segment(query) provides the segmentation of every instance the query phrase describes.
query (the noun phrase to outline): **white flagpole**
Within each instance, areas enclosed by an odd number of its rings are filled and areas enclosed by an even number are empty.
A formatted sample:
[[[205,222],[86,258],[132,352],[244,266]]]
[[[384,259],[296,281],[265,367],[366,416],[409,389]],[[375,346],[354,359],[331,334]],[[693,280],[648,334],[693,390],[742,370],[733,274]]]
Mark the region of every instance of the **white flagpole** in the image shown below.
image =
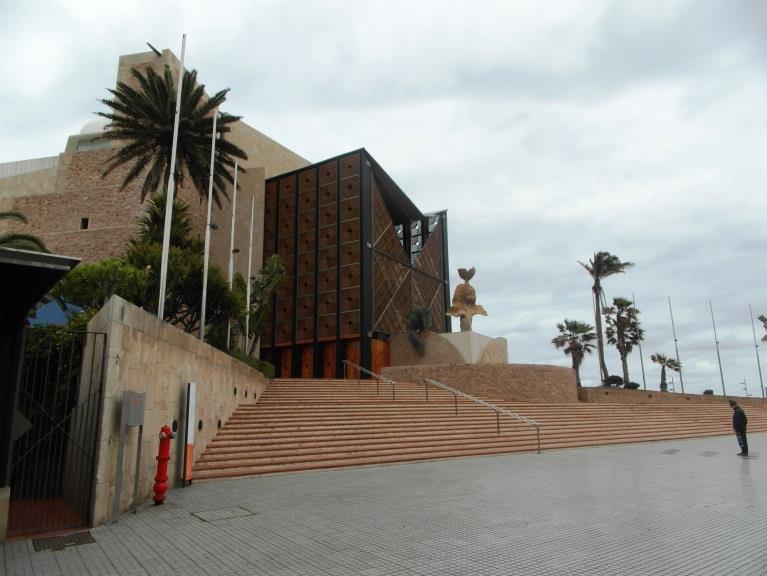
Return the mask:
[[[177,85],[176,104],[170,170],[167,188],[165,214],[163,241],[161,257],[160,283],[158,309],[158,318],[162,320],[164,316],[164,311],[167,280],[167,269],[171,229],[172,211],[175,183],[175,171],[180,110],[184,72],[184,60],[186,35],[183,33]]]
[[[204,341],[206,313],[207,281],[208,277],[208,269],[210,246],[211,220],[212,196],[214,177],[215,149],[217,133],[217,119],[219,115],[218,109],[216,109],[213,116],[210,171],[209,186],[207,200],[207,215],[204,254],[203,286],[202,297],[200,327],[200,339]]]
[[[234,172],[234,187],[231,220],[230,243],[229,266],[229,288],[231,292],[233,284],[234,262],[234,245],[235,233],[236,211],[237,191],[238,161],[235,159]],[[231,333],[231,318],[227,325],[227,351],[230,347]]]
[[[254,192],[251,203],[251,215],[250,222],[249,243],[246,294],[246,316],[245,339],[245,354],[249,356],[249,327],[250,309],[251,287],[252,259],[253,237],[254,206],[255,200],[255,194]]]
[[[761,387],[762,397],[765,398],[765,391],[760,361],[758,350],[758,346],[757,341],[754,324],[754,318],[752,308],[750,303],[749,306],[749,314],[751,322],[757,363],[760,382]]]

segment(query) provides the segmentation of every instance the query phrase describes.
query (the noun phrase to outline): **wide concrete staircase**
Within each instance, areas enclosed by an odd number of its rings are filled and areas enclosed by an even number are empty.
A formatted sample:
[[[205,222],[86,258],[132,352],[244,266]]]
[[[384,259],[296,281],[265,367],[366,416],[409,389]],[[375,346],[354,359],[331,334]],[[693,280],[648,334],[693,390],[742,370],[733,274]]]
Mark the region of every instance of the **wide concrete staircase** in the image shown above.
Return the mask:
[[[275,379],[257,403],[242,404],[211,442],[194,467],[194,479],[208,479],[314,469],[410,461],[460,456],[535,451],[538,447],[535,427],[496,412],[437,388],[422,385],[397,383],[393,391],[391,385],[363,380],[315,380]],[[483,400],[540,423],[540,449],[548,449],[731,434],[731,410],[725,401],[715,405],[654,404],[648,405],[579,403],[553,404],[512,403],[490,398]],[[748,407],[749,432],[767,431],[767,410]]]

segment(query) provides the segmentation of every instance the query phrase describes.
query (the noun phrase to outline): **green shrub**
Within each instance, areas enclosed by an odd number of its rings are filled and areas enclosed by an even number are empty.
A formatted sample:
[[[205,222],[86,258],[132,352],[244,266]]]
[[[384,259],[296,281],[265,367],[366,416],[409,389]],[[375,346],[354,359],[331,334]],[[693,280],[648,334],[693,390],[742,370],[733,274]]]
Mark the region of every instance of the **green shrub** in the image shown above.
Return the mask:
[[[711,389],[707,389],[702,393],[705,395],[714,395],[714,391]]]
[[[605,379],[604,384],[607,387],[619,387],[623,385],[623,381],[622,377],[615,375],[610,375]]]
[[[242,362],[247,364],[260,372],[269,379],[275,378],[276,369],[274,365],[262,359],[245,355],[240,350],[233,350],[229,352],[229,354]]]
[[[625,384],[624,388],[627,389],[638,389],[640,388],[640,384],[636,382],[630,382],[626,384]]]

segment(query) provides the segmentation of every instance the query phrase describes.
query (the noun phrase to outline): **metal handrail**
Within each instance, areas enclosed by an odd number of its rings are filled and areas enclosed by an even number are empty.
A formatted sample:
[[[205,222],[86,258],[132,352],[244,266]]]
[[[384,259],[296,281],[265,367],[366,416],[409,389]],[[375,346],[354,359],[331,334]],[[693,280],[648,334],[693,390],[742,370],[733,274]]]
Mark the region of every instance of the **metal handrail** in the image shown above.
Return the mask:
[[[473,396],[467,394],[449,386],[429,378],[424,378],[426,390],[426,396],[428,402],[428,383],[450,392],[454,395],[455,414],[458,412],[457,397],[460,396],[485,407],[496,411],[497,428],[497,432],[500,436],[500,414],[505,415],[534,426],[536,430],[537,442],[537,451],[540,455],[541,450],[540,443],[540,430],[541,424],[531,419],[499,407]]]
[[[376,392],[379,396],[379,386],[381,379],[392,386],[392,401],[396,400],[395,399],[395,391],[396,381],[387,378],[383,376],[365,368],[351,361],[347,360],[343,360],[344,365],[350,365],[358,370],[366,373],[376,378]],[[360,378],[357,378],[358,383],[359,385]]]

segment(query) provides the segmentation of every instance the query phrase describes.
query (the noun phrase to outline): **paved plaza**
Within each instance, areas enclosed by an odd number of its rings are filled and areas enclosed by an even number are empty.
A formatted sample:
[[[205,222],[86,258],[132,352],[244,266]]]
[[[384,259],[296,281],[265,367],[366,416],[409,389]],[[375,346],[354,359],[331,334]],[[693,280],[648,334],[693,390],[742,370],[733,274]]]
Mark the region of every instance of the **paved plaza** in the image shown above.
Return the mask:
[[[767,574],[767,456],[760,457],[760,447],[767,443],[767,434],[751,434],[752,455],[741,459],[734,436],[553,451],[535,454],[470,458],[279,475],[195,484],[189,488],[172,490],[165,506],[144,506],[135,514],[124,514],[120,522],[91,530],[95,542],[54,550],[35,551],[31,540],[0,544],[0,570],[7,575],[43,576],[66,575],[136,576],[357,575],[365,576],[470,575],[761,575]]]

